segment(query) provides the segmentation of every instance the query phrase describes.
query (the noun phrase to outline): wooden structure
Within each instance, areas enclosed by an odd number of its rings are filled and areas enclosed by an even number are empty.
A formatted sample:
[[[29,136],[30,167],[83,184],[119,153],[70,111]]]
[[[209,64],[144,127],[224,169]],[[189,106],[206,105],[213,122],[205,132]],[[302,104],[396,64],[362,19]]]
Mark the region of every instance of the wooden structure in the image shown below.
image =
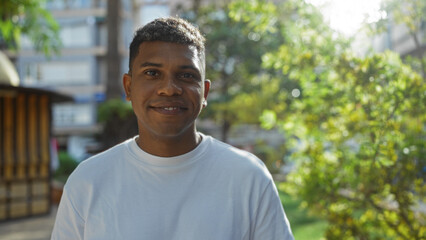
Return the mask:
[[[19,87],[8,85],[0,85],[0,221],[48,213],[50,210],[50,154],[51,120],[51,107],[53,102],[70,101],[71,98],[49,91],[39,89]]]

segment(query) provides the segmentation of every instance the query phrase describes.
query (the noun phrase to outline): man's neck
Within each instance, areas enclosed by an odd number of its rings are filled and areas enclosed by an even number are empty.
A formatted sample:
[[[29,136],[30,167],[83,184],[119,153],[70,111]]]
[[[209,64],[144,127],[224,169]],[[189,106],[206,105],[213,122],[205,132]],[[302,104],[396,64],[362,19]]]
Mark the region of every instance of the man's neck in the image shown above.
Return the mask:
[[[152,136],[148,138],[143,138],[144,134],[139,133],[139,135],[136,139],[137,144],[141,149],[150,154],[161,157],[172,157],[181,155],[191,151],[197,147],[199,143],[201,143],[202,138],[200,134],[195,131],[195,132],[181,136],[171,137],[159,137],[153,138]]]

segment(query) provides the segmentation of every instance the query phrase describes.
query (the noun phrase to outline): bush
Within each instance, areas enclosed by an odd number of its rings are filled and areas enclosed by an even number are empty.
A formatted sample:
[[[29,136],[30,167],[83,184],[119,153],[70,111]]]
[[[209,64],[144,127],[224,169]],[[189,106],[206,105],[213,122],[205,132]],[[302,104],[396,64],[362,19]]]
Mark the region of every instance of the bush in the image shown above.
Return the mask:
[[[59,166],[57,170],[55,171],[54,175],[54,179],[59,181],[65,183],[69,176],[79,164],[75,159],[66,152],[65,151],[61,151],[58,155],[59,161]]]
[[[101,150],[105,150],[138,134],[137,120],[130,103],[119,99],[111,99],[101,104],[98,109],[98,122],[103,125],[103,130],[98,137],[101,144],[102,145]]]
[[[265,141],[259,140],[256,144],[254,150],[254,154],[257,156],[264,162],[268,169],[272,174],[276,174],[280,172],[280,167],[282,163],[282,157],[284,154],[281,148],[282,147],[275,147],[271,146],[267,143]]]

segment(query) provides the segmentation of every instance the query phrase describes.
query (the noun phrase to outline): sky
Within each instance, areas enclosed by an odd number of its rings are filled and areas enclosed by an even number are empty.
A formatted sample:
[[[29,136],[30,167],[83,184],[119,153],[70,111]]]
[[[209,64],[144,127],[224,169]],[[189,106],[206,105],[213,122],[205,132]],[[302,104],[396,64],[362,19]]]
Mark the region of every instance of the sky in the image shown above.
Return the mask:
[[[381,15],[379,11],[380,5],[381,0],[306,0],[306,1],[322,8],[323,16],[329,21],[332,28],[348,36],[351,36],[357,33],[362,24],[367,14],[369,16],[368,21],[372,22],[379,19]]]

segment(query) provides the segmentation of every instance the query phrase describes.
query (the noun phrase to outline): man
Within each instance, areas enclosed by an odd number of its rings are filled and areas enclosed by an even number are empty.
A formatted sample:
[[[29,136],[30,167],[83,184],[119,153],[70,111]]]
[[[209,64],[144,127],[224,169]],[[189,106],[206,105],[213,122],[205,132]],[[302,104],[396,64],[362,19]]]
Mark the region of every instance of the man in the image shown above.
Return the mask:
[[[211,137],[197,132],[195,122],[202,108],[206,107],[210,81],[205,79],[204,38],[194,26],[179,18],[156,19],[137,31],[130,46],[129,72],[123,76],[123,84],[127,98],[131,102],[138,121],[139,135],[120,144],[81,163],[69,178],[64,190],[51,239],[127,239],[168,240],[172,239],[191,240],[278,240],[293,239],[290,228],[277,193],[273,180],[262,162],[252,154],[234,148]]]

